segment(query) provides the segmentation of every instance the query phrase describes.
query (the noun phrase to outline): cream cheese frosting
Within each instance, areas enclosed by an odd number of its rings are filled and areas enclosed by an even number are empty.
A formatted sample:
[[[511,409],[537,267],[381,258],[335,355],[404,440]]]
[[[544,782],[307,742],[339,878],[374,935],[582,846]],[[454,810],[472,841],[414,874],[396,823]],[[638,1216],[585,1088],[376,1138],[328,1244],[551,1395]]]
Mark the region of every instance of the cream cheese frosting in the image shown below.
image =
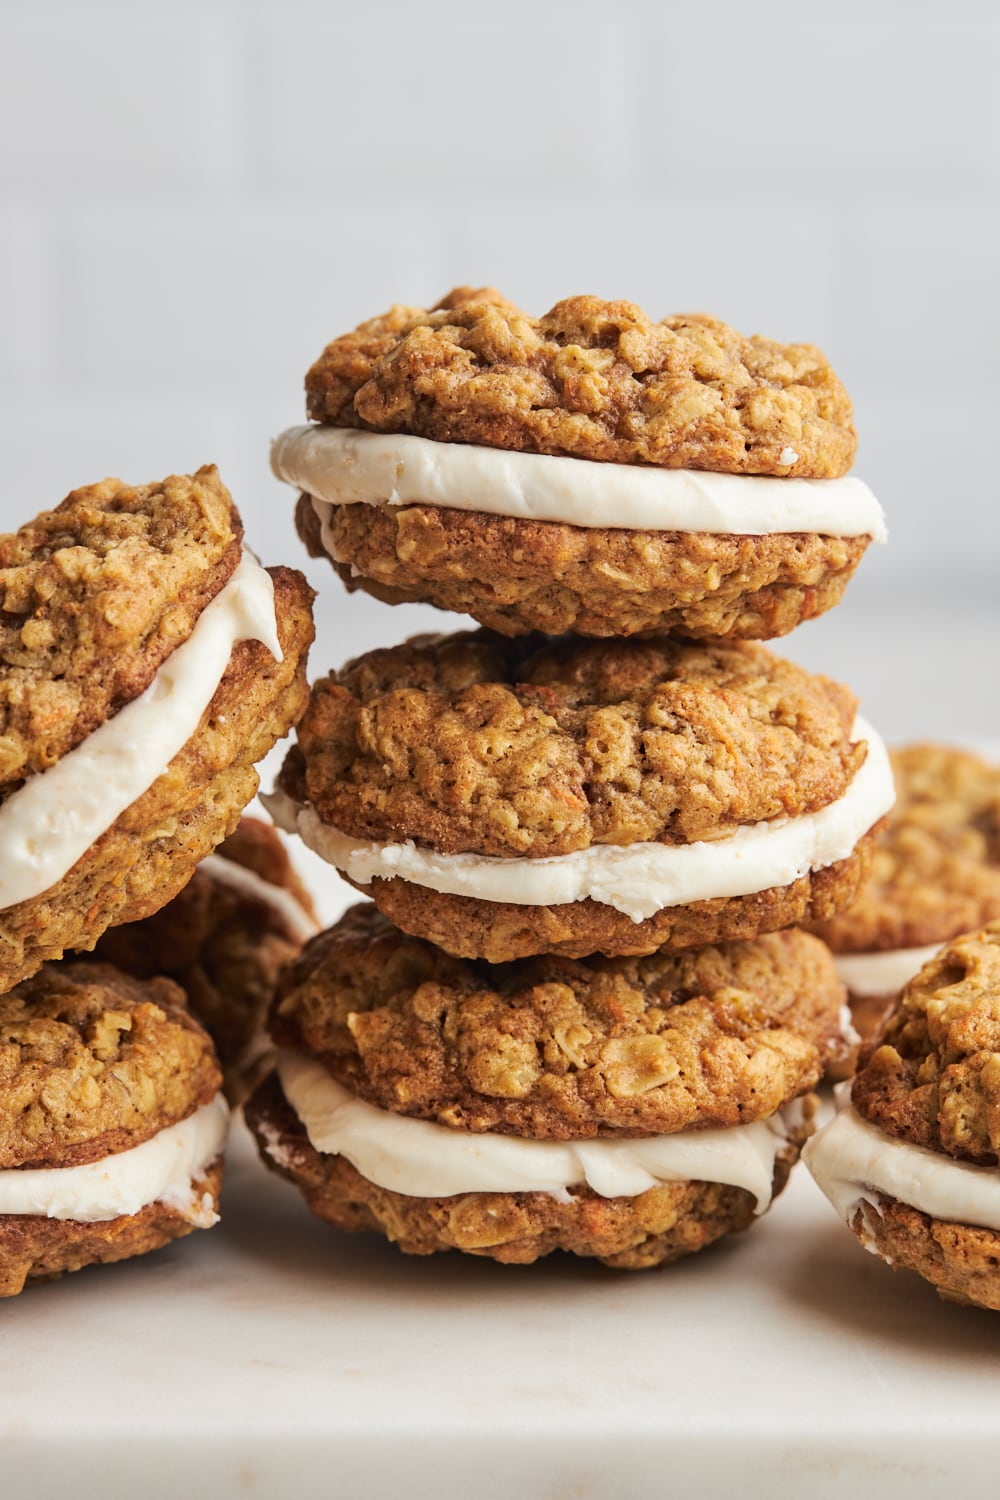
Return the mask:
[[[229,1110],[221,1093],[183,1120],[166,1128],[138,1146],[87,1164],[63,1167],[0,1170],[0,1214],[32,1215],[81,1222],[107,1221],[122,1215],[133,1215],[151,1204],[161,1203],[173,1209],[197,1227],[209,1227],[218,1220],[210,1197],[199,1184],[199,1178],[223,1150],[228,1132]]]
[[[597,845],[563,855],[532,859],[460,854],[447,856],[408,842],[384,843],[355,839],[322,822],[312,806],[299,804],[280,790],[262,799],[280,829],[297,832],[308,846],[361,887],[376,879],[398,878],[444,893],[516,905],[545,906],[591,899],[616,909],[638,923],[665,908],[707,899],[739,897],[789,884],[812,870],[822,869],[849,856],[862,836],[891,808],[894,798],[892,771],[885,744],[869,724],[859,717],[851,733],[868,741],[868,755],[841,798],[816,812],[744,826],[724,838],[681,845],[644,842],[621,846]]]
[[[227,668],[234,645],[243,640],[260,640],[277,660],[281,661],[272,580],[246,549],[230,581],[202,611],[189,637],[163,662],[148,688],[48,769],[31,777],[0,806],[0,911],[42,894],[60,880],[124,811],[156,781],[196,729]]]
[[[710,1181],[743,1188],[754,1196],[758,1215],[766,1210],[772,1197],[775,1160],[788,1148],[788,1127],[780,1114],[748,1125],[637,1139],[602,1139],[572,1142],[533,1140],[493,1132],[471,1133],[385,1111],[354,1096],[312,1059],[285,1052],[279,1054],[278,1071],[284,1093],[318,1153],[344,1156],[369,1182],[406,1196],[441,1197],[480,1192],[545,1192],[562,1198],[571,1187],[585,1184],[601,1197],[633,1197],[666,1182]]]
[[[875,997],[896,993],[926,965],[941,950],[939,945],[875,952],[834,954],[835,964],[839,978],[858,997]]]
[[[232,860],[218,854],[207,856],[198,868],[217,882],[230,888],[245,897],[270,907],[282,920],[289,934],[294,940],[304,943],[319,931],[319,925],[298,902],[290,891],[264,879],[255,872]]]
[[[859,1210],[879,1212],[881,1198],[886,1196],[939,1220],[1000,1230],[1000,1169],[969,1163],[890,1137],[861,1118],[847,1101],[832,1121],[805,1145],[802,1156],[818,1185],[840,1216],[850,1225]],[[837,1093],[845,1101],[850,1084]]]
[[[424,504],[526,519],[562,522],[577,526],[728,534],[813,533],[841,537],[866,535],[881,543],[888,537],[883,510],[867,485],[857,477],[818,480],[741,475],[610,463],[431,440],[407,434],[384,434],[314,425],[290,428],[273,442],[271,465],[276,476],[311,496],[327,550],[333,555],[330,521],[333,506],[360,504],[398,506]],[[793,450],[786,450],[791,466],[798,459]]]

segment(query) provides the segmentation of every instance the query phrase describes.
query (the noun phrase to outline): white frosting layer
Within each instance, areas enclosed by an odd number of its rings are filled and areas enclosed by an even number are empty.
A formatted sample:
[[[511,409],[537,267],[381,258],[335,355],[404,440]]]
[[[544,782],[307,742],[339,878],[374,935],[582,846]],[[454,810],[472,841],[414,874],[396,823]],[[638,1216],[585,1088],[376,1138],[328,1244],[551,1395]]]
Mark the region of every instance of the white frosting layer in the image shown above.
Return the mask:
[[[878,1212],[882,1194],[939,1220],[1000,1230],[1000,1169],[958,1161],[947,1155],[891,1138],[861,1118],[848,1102],[830,1123],[807,1143],[802,1156],[818,1185],[841,1217],[850,1224],[860,1206]]]
[[[847,857],[864,834],[891,808],[894,798],[892,771],[883,741],[860,717],[852,732],[868,741],[868,756],[841,799],[814,813],[744,826],[725,838],[682,845],[647,842],[621,846],[597,845],[559,857],[506,859],[472,854],[442,855],[409,842],[394,844],[353,839],[321,821],[311,805],[298,805],[281,791],[262,798],[279,828],[298,832],[309,847],[360,885],[395,877],[445,893],[517,905],[545,906],[591,899],[614,908],[638,923],[664,908],[707,899],[739,897],[786,884]]]
[[[223,856],[216,854],[205,858],[198,867],[217,882],[229,887],[243,896],[272,908],[284,923],[289,934],[294,940],[304,943],[319,931],[319,927],[289,891],[262,878],[255,872]]]
[[[863,953],[834,954],[838,977],[854,994],[861,997],[886,995],[898,992],[941,950],[941,944],[924,947]]]
[[[271,578],[247,550],[227,586],[203,609],[190,635],[162,664],[149,687],[45,772],[34,775],[0,806],[0,911],[43,893],[60,880],[127,808],[152,785],[194,733],[227,668],[234,645],[241,640],[259,640],[281,660]]]
[[[198,1184],[199,1177],[223,1150],[228,1132],[229,1110],[224,1097],[220,1094],[178,1124],[166,1128],[140,1145],[88,1164],[65,1167],[0,1170],[0,1214],[32,1215],[82,1222],[106,1221],[122,1215],[133,1215],[152,1203],[163,1203],[199,1227],[208,1227],[218,1220],[210,1198]]]
[[[756,1198],[756,1213],[764,1212],[771,1200],[775,1160],[787,1144],[787,1131],[780,1115],[745,1126],[638,1139],[557,1142],[533,1140],[495,1133],[470,1133],[380,1110],[350,1094],[316,1061],[282,1052],[277,1063],[283,1090],[317,1152],[344,1155],[369,1182],[409,1197],[443,1197],[476,1192],[543,1192],[561,1196],[572,1186],[585,1183],[603,1198],[635,1196],[664,1182],[711,1181],[744,1188]]]
[[[852,537],[865,534],[880,542],[888,538],[883,510],[867,485],[855,477],[821,480],[749,476],[611,463],[436,441],[405,434],[382,434],[320,426],[305,426],[288,429],[272,444],[271,463],[276,476],[312,496],[328,550],[331,506],[360,503],[399,506],[421,503],[519,518],[564,522],[578,526],[732,534],[807,533]],[[793,450],[785,449],[789,464],[798,460]]]

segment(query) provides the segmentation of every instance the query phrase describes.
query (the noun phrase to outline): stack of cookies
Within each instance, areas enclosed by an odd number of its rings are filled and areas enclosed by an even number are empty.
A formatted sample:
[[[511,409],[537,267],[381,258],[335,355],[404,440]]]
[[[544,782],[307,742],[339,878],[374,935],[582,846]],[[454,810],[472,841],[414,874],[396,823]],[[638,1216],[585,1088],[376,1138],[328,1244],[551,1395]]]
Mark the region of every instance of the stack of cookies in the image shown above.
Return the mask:
[[[274,470],[299,491],[298,528],[312,554],[328,556],[345,583],[389,602],[421,600],[472,615],[483,627],[368,653],[318,681],[269,807],[280,826],[294,831],[371,899],[307,945],[279,983],[270,1021],[278,1062],[247,1108],[266,1161],[299,1184],[316,1213],[344,1229],[377,1229],[414,1254],[448,1248],[524,1263],[559,1247],[625,1268],[665,1264],[751,1222],[780,1190],[810,1128],[809,1090],[844,1049],[843,990],[826,947],[795,924],[828,919],[854,899],[894,794],[887,753],[846,690],[756,645],[835,605],[870,540],[885,536],[880,506],[849,470],[856,444],[847,394],[818,350],[746,337],[707,316],[650,321],[634,304],[573,297],[534,320],[493,292],[462,289],[431,310],[398,307],[329,344],[306,378],[311,425],[285,433],[273,447]]]
[[[158,957],[147,922],[176,897],[192,913],[191,876],[233,832],[258,785],[255,765],[299,717],[306,703],[305,660],[312,636],[311,593],[300,573],[263,568],[244,545],[240,516],[213,468],[136,489],[112,480],[80,490],[0,542],[0,1295],[17,1294],[28,1281],[144,1252],[215,1221],[228,1113],[216,1051],[175,980],[193,955],[166,941]],[[69,950],[91,951],[101,946],[98,959],[62,957]],[[263,963],[270,976],[277,966],[265,942]],[[246,900],[245,878],[238,875],[236,898]],[[247,991],[245,960],[237,988]]]

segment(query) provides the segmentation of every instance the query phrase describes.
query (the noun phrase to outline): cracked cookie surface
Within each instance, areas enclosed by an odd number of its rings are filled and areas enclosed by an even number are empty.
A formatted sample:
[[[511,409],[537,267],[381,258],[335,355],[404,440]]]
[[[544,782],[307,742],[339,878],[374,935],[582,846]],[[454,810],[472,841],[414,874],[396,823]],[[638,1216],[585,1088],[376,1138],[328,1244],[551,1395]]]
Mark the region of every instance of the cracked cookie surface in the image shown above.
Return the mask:
[[[350,1091],[380,1108],[469,1131],[499,1131],[536,1139],[645,1136],[698,1128],[724,1128],[766,1118],[817,1082],[830,1059],[845,1050],[840,1024],[844,993],[825,945],[794,929],[744,943],[631,959],[564,960],[548,956],[498,966],[460,961],[397,930],[368,902],[352,908],[333,928],[313,940],[280,981],[270,1027],[277,1045],[320,1057],[330,1073]]]
[[[890,751],[898,799],[874,853],[871,874],[857,901],[842,913],[814,929],[836,953],[851,953],[919,947],[946,941],[1000,917],[1000,768],[970,752],[942,745],[914,744]]]
[[[50,964],[0,998],[0,1169],[72,1166],[100,1159],[141,1144],[212,1100],[222,1079],[209,1037],[188,1011],[182,990],[165,978],[140,982],[103,963]]]
[[[743,825],[815,811],[842,797],[865,757],[865,744],[851,740],[855,701],[848,690],[748,643],[694,643],[668,636],[649,641],[505,640],[488,631],[416,639],[402,646],[368,653],[316,683],[281,782],[292,796],[304,792],[321,819],[355,838],[415,842],[444,854],[471,853],[509,858],[561,855],[597,844],[623,845],[646,841],[680,844],[722,836]]]
[[[240,561],[242,533],[240,518],[214,467],[208,466],[192,476],[172,476],[161,483],[133,488],[113,479],[73,491],[57,508],[39,515],[16,532],[0,536],[0,802],[28,776],[45,770],[146,688],[169,653],[188,637],[204,607],[224,586]]]
[[[992,1166],[1000,1164],[1000,921],[953,940],[904,988],[894,1009],[862,1054],[852,1090],[852,1103],[860,1116],[889,1136],[965,1161]]]
[[[785,345],[757,336],[749,338],[709,315],[679,315],[655,322],[633,303],[578,296],[559,302],[540,319],[527,316],[493,289],[456,288],[433,309],[397,306],[330,343],[305,378],[309,417],[319,423],[417,435],[434,439],[613,462],[707,469],[740,474],[786,475],[791,469],[787,450],[794,450],[797,477],[840,477],[850,468],[856,445],[850,401],[821,351],[808,344]]]

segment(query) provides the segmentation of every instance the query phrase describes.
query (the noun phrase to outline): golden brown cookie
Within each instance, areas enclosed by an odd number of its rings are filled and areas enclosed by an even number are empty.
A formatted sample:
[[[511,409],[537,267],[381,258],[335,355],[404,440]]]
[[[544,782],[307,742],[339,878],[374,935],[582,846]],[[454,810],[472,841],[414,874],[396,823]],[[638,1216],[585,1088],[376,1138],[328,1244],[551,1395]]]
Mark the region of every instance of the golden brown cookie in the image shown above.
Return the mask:
[[[7,989],[68,948],[89,948],[109,925],[150,915],[182,889],[197,863],[230,833],[258,784],[254,766],[299,717],[306,699],[305,660],[312,637],[311,592],[301,574],[280,567],[265,574],[242,545],[239,516],[213,468],[137,490],[112,481],[72,493],[61,506],[0,541],[3,649],[0,659],[0,839],[8,855],[0,876],[0,988]],[[172,751],[156,749],[161,726],[177,724]]]
[[[807,1161],[817,1180],[864,1245],[894,1266],[916,1270],[948,1299],[1000,1309],[1000,1108],[1000,921],[950,942],[904,989],[895,1008],[863,1050],[847,1107],[810,1146]]]
[[[847,690],[746,643],[695,643],[668,636],[647,641],[507,640],[482,631],[416,639],[404,646],[370,653],[317,683],[270,808],[284,827],[297,830],[404,929],[460,955],[499,962],[537,952],[635,954],[751,936],[837,909],[852,899],[865,867],[873,829],[891,802],[891,777],[870,730],[868,743],[854,731],[854,700]]]
[[[823,478],[846,474],[857,447],[849,398],[821,352],[811,345],[784,345],[756,336],[749,339],[719,320],[703,315],[678,315],[654,323],[636,304],[577,295],[560,302],[541,318],[532,319],[492,289],[457,288],[430,310],[399,306],[331,342],[306,376],[308,416],[323,424],[411,434],[439,440],[603,461],[715,470],[727,473],[785,475],[793,465],[781,454],[794,443],[797,476]]]
[[[680,631],[699,638],[772,638],[835,605],[871,539],[885,537],[880,507],[859,479],[844,479],[856,448],[849,399],[818,349],[746,337],[707,315],[680,316],[653,323],[635,304],[578,296],[559,303],[541,319],[531,319],[491,289],[459,288],[431,310],[398,307],[332,342],[307,375],[308,410],[317,426],[288,431],[275,442],[271,460],[278,476],[301,490],[296,526],[312,555],[329,557],[345,584],[390,603],[424,601],[468,615],[504,635],[575,632],[600,637]]]
[[[131,488],[115,478],[71,492],[60,505],[0,538],[0,796],[7,796],[25,777],[47,769],[120,708],[144,691],[169,653],[190,634],[201,612],[233,575],[242,554],[242,523],[216,470],[208,466],[193,476],[173,476],[158,484]]]
[[[639,958],[570,960],[546,956],[495,966],[452,958],[429,943],[407,937],[366,901],[309,944],[281,978],[270,1023],[277,1045],[320,1056],[332,1076],[371,1105],[468,1131],[498,1131],[539,1139],[620,1138],[744,1124],[767,1117],[817,1082],[828,1059],[843,1050],[840,1008],[845,998],[824,945],[796,930],[770,934],[754,941]]]
[[[853,905],[813,928],[833,950],[848,989],[856,1027],[864,1039],[870,1037],[902,987],[943,942],[1000,917],[1000,769],[976,754],[937,744],[913,744],[890,752],[898,799],[875,849],[870,876]]]
[[[522,1263],[559,1248],[631,1268],[666,1263],[748,1223],[782,1185],[811,1126],[812,1104],[802,1099],[842,1047],[843,992],[826,947],[800,931],[643,960],[538,958],[504,965],[462,962],[393,928],[368,902],[309,943],[280,982],[269,1025],[278,1048],[276,1071],[251,1097],[246,1114],[266,1160],[299,1185],[315,1213],[344,1229],[380,1229],[412,1254],[455,1248]],[[754,1158],[754,1177],[728,1175],[746,1151]]]
[[[49,964],[0,999],[0,1295],[16,1295],[28,1280],[142,1253],[215,1221],[227,1111],[219,1096],[221,1074],[208,1037],[187,1010],[183,992],[165,978],[140,982],[103,963]]]
[[[423,602],[467,616],[506,636],[573,631],[595,637],[647,635],[672,630],[697,638],[774,639],[837,605],[872,537],[805,533],[754,535],[580,526],[554,520],[529,520],[433,505],[380,506],[359,503],[334,507],[325,536],[311,496],[302,494],[296,509],[296,527],[311,556],[329,559],[349,592],[359,589],[388,604]]]
[[[261,820],[244,816],[231,836],[197,868],[188,883],[174,899],[149,918],[109,929],[98,942],[93,955],[141,979],[161,975],[174,979],[184,990],[191,1009],[211,1035],[225,1074],[226,1094],[232,1104],[238,1103],[265,1069],[268,1051],[264,1022],[280,971],[295,957],[305,939],[318,929],[311,901],[290,863],[279,834]]]

